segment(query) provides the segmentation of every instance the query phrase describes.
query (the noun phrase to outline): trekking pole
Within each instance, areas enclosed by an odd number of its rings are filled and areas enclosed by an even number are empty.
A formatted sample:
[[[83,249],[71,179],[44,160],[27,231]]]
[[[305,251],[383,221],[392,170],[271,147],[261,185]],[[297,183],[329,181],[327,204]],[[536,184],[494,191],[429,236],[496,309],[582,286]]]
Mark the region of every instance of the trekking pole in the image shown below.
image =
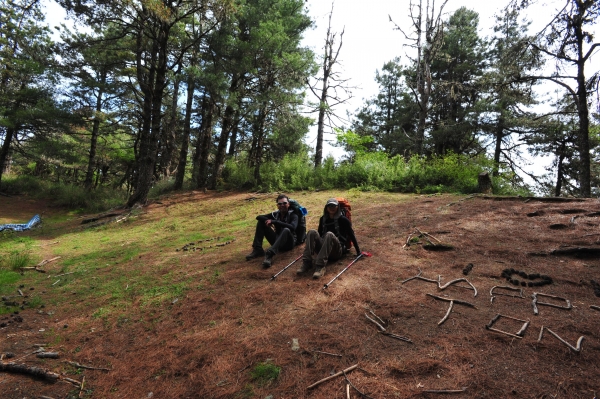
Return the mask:
[[[302,257],[302,254],[301,254],[294,260],[284,268],[280,271],[274,275],[272,276],[270,280],[274,280],[275,278],[286,270],[296,262]]]
[[[361,252],[361,254],[355,258],[352,262],[341,271],[330,281],[326,284],[324,285],[323,289],[326,289],[330,285],[343,273],[348,269],[363,256],[370,257],[372,256],[372,254],[368,252]]]

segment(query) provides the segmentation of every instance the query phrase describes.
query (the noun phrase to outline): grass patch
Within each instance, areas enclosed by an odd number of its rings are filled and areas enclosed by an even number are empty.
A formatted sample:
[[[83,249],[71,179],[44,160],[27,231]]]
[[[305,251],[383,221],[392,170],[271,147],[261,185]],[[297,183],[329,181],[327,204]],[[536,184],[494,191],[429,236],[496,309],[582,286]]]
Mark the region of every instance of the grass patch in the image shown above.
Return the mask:
[[[12,270],[18,270],[24,267],[30,266],[32,263],[32,257],[30,251],[11,251],[7,259],[7,266]]]
[[[250,372],[251,378],[254,381],[260,386],[265,386],[270,384],[278,378],[282,369],[269,361],[265,361],[267,362],[262,362],[256,365]]]

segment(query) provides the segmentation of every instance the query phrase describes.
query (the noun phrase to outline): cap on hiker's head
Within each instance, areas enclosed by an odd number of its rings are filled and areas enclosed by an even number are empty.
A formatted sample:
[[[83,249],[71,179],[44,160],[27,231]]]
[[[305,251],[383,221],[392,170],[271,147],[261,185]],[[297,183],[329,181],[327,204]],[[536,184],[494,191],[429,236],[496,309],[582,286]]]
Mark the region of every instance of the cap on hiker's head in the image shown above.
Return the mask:
[[[337,206],[339,205],[338,201],[334,198],[330,198],[330,200],[329,198],[326,204],[326,206],[333,205]]]

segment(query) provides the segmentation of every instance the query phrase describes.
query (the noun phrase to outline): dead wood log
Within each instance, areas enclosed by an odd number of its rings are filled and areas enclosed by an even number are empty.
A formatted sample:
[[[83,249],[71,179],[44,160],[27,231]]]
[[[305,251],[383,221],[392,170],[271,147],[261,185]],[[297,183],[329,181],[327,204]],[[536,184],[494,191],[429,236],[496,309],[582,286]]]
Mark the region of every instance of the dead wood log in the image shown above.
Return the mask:
[[[359,366],[356,364],[352,366],[335,374],[318,381],[307,387],[307,389],[311,389],[322,383],[342,375],[355,369]]]
[[[40,352],[36,354],[37,359],[38,358],[45,358],[58,359],[59,357],[59,353],[55,352]]]
[[[591,307],[592,309],[600,311],[600,306],[592,305],[590,305],[590,309]]]
[[[566,345],[572,350],[578,353],[581,351],[581,344],[585,337],[581,336],[578,340],[575,347],[570,344],[563,339],[554,332],[548,328],[543,326],[542,326],[540,330],[540,333],[537,342],[539,343],[541,340],[543,336],[544,330],[548,331],[550,333],[560,341]]]
[[[29,366],[22,364],[17,364],[12,362],[10,363],[0,363],[0,372],[23,374],[29,375],[34,377],[43,379],[47,380],[51,382],[56,382],[60,377],[60,375],[42,368]]]

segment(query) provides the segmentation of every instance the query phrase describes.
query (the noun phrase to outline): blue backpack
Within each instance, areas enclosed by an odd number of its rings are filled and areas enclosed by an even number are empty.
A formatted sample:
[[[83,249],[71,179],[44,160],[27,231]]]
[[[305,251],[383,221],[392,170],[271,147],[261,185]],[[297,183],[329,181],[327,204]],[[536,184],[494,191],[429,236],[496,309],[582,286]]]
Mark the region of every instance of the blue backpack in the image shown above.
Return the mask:
[[[289,201],[290,205],[290,209],[298,216],[298,224],[295,232],[296,238],[295,245],[299,245],[305,242],[306,238],[306,215],[308,214],[308,210],[304,207],[297,201],[290,198]]]

